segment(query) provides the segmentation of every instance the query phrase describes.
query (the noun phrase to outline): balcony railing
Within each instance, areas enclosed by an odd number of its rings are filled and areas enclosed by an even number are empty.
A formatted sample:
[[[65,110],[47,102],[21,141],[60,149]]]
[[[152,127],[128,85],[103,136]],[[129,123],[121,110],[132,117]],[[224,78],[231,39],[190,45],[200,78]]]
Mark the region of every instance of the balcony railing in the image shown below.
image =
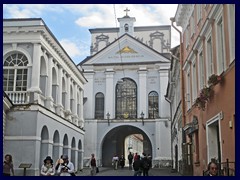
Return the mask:
[[[25,104],[29,103],[29,96],[26,91],[13,91],[15,92],[11,91],[6,91],[6,93],[14,105],[15,104]]]

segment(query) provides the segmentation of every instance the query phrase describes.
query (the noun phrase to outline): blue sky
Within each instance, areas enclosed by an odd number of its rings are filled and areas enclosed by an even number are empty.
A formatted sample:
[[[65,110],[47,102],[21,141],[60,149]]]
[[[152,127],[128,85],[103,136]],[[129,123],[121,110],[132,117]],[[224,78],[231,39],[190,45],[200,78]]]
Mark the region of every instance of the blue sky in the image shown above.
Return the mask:
[[[122,17],[127,13],[123,12],[126,8],[130,9],[128,15],[136,18],[135,26],[171,25],[170,17],[174,17],[177,9],[177,4],[107,4],[3,4],[3,18],[42,18],[51,31],[61,44],[68,54],[76,64],[82,61],[85,57],[90,55],[91,36],[89,29],[95,28],[116,27],[116,22],[114,12],[114,5],[116,12],[116,18]],[[172,48],[179,44],[179,35],[172,27]]]

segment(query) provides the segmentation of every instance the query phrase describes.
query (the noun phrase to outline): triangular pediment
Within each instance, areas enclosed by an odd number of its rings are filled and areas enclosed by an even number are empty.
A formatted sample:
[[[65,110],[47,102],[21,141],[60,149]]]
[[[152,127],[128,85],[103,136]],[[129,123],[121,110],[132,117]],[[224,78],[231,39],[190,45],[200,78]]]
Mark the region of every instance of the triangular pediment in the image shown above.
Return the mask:
[[[86,61],[81,64],[84,65],[110,64],[131,63],[137,63],[158,62],[156,63],[165,62],[169,62],[171,61],[153,49],[144,44],[130,36],[126,34],[116,40],[108,46],[103,49],[93,56]]]

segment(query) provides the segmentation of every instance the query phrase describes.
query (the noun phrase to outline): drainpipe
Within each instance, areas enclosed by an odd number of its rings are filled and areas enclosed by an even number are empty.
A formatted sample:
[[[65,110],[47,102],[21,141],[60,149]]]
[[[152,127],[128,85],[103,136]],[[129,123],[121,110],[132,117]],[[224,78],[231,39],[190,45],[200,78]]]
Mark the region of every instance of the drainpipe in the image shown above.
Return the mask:
[[[183,67],[183,47],[182,32],[174,26],[175,18],[173,17],[169,19],[171,20],[171,25],[180,35],[180,61],[179,59],[180,63],[180,71],[181,87],[181,99],[182,107],[181,105],[182,113],[182,127],[186,126],[185,125],[186,120],[185,115],[185,102],[184,91],[185,93],[184,84]]]
[[[174,26],[175,18],[173,17],[174,18],[170,18],[171,22],[171,26],[177,31],[178,31],[178,32],[180,36],[180,61],[179,59],[180,65],[180,72],[181,94],[181,99],[182,107],[181,105],[182,115],[182,127],[184,127],[186,123],[185,110],[185,99],[184,92],[185,94],[184,84],[183,67],[183,43],[182,32]],[[187,164],[184,165],[184,161],[183,164],[183,171],[185,171],[184,168],[185,170],[184,166]],[[184,158],[184,155],[183,156]]]
[[[173,126],[172,121],[172,109],[171,100],[168,98],[167,97],[165,94],[165,99],[170,105],[170,113],[171,127],[170,134],[171,132],[171,158],[172,170],[173,168],[173,153],[172,140],[173,140],[172,137],[172,124]]]

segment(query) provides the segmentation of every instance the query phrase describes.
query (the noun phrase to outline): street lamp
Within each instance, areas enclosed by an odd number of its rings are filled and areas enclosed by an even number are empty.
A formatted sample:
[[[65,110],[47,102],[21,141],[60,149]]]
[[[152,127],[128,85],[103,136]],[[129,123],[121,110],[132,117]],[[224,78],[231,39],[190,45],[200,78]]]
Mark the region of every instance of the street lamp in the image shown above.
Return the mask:
[[[110,113],[109,112],[106,114],[108,122],[108,127],[110,124],[110,119],[109,121],[110,117]]]
[[[140,115],[141,115],[142,123],[143,127],[144,126],[144,122],[143,118],[144,120],[144,115],[143,110]]]

